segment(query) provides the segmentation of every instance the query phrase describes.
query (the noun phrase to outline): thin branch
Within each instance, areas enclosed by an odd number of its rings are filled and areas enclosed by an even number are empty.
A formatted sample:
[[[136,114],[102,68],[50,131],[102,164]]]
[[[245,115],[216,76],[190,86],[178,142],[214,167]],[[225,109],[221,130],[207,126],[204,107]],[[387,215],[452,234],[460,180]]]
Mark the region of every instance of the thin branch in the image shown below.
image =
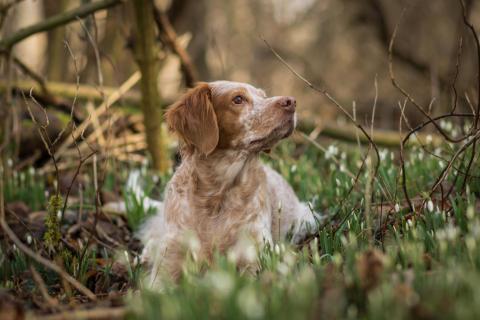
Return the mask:
[[[17,43],[37,33],[45,31],[70,23],[78,18],[82,18],[100,10],[106,9],[119,4],[123,2],[123,0],[100,0],[98,1],[90,2],[74,9],[54,16],[46,19],[36,24],[22,29],[10,36],[0,40],[0,50],[8,51]]]
[[[15,233],[11,230],[6,221],[5,216],[4,190],[3,179],[3,166],[0,162],[0,224],[2,228],[5,233],[16,246],[24,253],[38,263],[60,275],[64,279],[73,286],[80,292],[89,298],[90,300],[95,301],[97,300],[95,294],[74,278],[55,263],[41,256],[34,252],[19,239]]]
[[[172,50],[179,58],[181,63],[181,67],[185,77],[185,82],[188,87],[193,87],[198,79],[198,73],[189,55],[186,50],[180,46],[177,40],[177,35],[168,17],[165,13],[161,11],[154,5],[154,18],[158,28],[162,42]]]
[[[333,96],[324,89],[321,89],[317,87],[296,71],[289,63],[285,61],[267,41],[261,35],[260,37],[269,49],[283,65],[284,65],[299,79],[305,83],[308,87],[324,96],[339,109],[340,109],[345,116],[358,128],[373,147],[376,154],[377,161],[376,162],[374,172],[374,177],[377,174],[380,163],[380,158],[378,148],[375,143],[367,132],[352,116]]]

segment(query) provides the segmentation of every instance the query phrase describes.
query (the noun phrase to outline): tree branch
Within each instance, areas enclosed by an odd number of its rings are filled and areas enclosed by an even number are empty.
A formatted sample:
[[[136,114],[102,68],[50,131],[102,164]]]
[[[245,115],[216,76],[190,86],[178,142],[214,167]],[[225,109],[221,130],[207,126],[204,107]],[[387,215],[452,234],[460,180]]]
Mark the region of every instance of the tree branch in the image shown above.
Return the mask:
[[[89,3],[72,10],[55,15],[29,27],[23,28],[9,37],[6,38],[0,41],[0,50],[9,50],[17,43],[37,33],[55,28],[73,21],[77,18],[82,18],[97,11],[105,9],[120,4],[124,0],[102,0]]]

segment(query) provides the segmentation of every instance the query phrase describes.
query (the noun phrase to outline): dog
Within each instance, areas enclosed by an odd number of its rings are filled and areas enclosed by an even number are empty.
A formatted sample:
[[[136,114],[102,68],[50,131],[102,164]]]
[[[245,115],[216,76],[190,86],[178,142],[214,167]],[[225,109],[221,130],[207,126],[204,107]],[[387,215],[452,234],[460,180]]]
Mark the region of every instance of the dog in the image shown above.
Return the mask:
[[[215,252],[236,252],[238,266],[246,267],[255,263],[246,254],[240,243],[248,238],[259,247],[289,238],[292,243],[299,243],[310,233],[317,230],[319,220],[306,204],[300,202],[289,184],[275,171],[260,160],[260,152],[268,152],[276,143],[292,134],[296,125],[296,99],[288,96],[268,97],[264,91],[249,84],[229,81],[217,81],[206,83],[201,83],[187,92],[166,111],[165,118],[170,130],[178,136],[180,143],[181,162],[166,187],[163,203],[152,201],[158,212],[144,224],[140,236],[144,246],[142,257],[150,266],[151,281],[155,282],[159,273],[165,272],[175,280],[180,277],[187,249],[195,251],[195,258],[210,261]],[[188,242],[187,238],[196,240]]]

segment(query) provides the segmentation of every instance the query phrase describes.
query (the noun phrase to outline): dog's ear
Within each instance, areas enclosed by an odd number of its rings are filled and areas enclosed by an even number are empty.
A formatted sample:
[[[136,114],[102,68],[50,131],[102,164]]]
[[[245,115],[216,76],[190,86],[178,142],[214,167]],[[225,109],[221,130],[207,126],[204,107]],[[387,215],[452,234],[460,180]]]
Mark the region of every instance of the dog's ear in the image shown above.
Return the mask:
[[[204,155],[209,155],[217,146],[219,139],[219,132],[217,119],[212,102],[212,96],[211,91],[207,83],[201,83],[191,89],[177,102],[168,109],[165,115],[167,123],[170,129],[178,134],[181,139],[189,146],[193,146]]]

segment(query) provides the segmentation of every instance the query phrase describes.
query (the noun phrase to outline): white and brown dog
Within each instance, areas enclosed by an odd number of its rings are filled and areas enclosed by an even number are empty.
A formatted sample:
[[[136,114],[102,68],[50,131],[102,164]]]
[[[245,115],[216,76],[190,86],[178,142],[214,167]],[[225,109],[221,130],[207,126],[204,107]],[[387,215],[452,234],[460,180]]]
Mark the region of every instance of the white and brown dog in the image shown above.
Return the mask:
[[[196,256],[208,262],[214,251],[225,252],[235,249],[243,237],[248,237],[260,246],[284,239],[291,233],[291,241],[298,244],[308,233],[316,230],[316,219],[308,206],[300,202],[287,182],[275,171],[261,162],[259,154],[272,148],[278,141],[287,137],[293,132],[296,124],[296,102],[294,98],[286,96],[267,97],[264,91],[249,84],[225,81],[218,81],[209,83],[202,83],[190,90],[166,111],[166,121],[171,130],[180,137],[182,161],[166,188],[163,203],[153,203],[158,206],[156,215],[145,222],[140,236],[144,244],[143,258],[149,262],[153,281],[159,272],[165,271],[175,279],[179,277],[186,252],[185,237],[196,237]],[[242,252],[237,252],[242,262]]]

